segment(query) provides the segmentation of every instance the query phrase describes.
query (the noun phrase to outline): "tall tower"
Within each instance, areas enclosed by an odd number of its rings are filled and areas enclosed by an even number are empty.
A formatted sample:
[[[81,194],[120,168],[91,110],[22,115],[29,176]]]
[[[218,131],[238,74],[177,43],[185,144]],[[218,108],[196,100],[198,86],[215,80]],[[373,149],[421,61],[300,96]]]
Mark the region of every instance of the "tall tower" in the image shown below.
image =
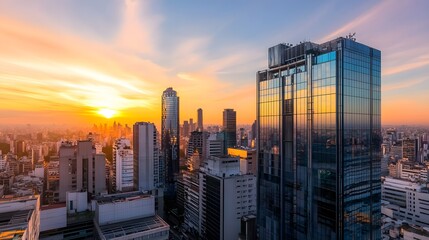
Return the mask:
[[[356,42],[349,38],[338,38],[322,44],[307,42],[294,46],[280,44],[268,49],[268,69],[257,72],[257,119],[258,189],[258,223],[260,239],[381,239],[380,223],[381,213],[380,153],[381,137],[380,102],[381,69],[380,65],[381,55],[380,51]]]
[[[198,119],[198,127],[197,131],[203,131],[203,111],[200,107],[197,111]]]
[[[176,91],[175,91],[170,87],[165,90],[162,95],[162,105],[161,134],[161,150],[164,156],[166,169],[166,183],[175,183],[175,177],[179,172],[179,98]]]
[[[225,136],[225,149],[234,147],[236,144],[236,113],[237,112],[232,109],[225,109],[223,112],[223,129]]]

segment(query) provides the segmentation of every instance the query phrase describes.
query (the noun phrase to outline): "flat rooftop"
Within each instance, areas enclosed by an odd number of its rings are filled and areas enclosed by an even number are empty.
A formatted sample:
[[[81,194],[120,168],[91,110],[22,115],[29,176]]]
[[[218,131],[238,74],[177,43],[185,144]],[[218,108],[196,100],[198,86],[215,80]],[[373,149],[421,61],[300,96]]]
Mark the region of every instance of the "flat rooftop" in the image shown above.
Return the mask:
[[[151,195],[143,193],[144,192],[134,191],[136,192],[131,192],[116,194],[107,195],[99,197],[96,198],[98,204],[106,204],[116,202],[120,202],[131,201],[139,199],[149,198],[152,197]]]
[[[96,223],[96,228],[101,239],[111,239],[115,238],[124,237],[128,235],[139,233],[143,233],[147,231],[156,230],[162,231],[163,230],[169,230],[169,226],[163,219],[156,215],[154,216],[148,217],[129,220],[121,222],[99,226]]]
[[[17,211],[2,213],[0,215],[0,240],[6,240],[21,239],[21,238],[25,231],[28,227],[28,222],[34,210],[20,210],[22,211]]]

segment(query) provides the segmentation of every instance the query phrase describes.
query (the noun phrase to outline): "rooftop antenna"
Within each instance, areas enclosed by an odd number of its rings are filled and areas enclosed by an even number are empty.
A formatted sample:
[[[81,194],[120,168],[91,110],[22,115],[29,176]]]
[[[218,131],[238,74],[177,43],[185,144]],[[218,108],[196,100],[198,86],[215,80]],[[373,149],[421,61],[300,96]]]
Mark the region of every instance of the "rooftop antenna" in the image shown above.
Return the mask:
[[[355,34],[356,36],[356,32],[352,32],[354,33],[349,33],[346,37],[346,39],[351,39],[352,41],[356,41]]]

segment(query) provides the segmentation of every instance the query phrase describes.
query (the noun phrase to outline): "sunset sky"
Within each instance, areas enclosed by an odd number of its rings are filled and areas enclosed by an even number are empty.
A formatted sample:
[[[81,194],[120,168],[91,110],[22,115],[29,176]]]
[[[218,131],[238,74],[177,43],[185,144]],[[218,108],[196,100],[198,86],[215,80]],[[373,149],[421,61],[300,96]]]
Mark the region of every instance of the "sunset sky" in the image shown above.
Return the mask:
[[[173,87],[180,97],[180,121],[196,117],[196,110],[201,107],[204,111],[204,124],[220,124],[223,108],[234,108],[237,112],[238,123],[251,124],[255,118],[255,72],[267,68],[267,48],[282,42],[297,43],[308,40],[319,43],[356,31],[357,41],[382,50],[382,124],[429,124],[429,0],[403,1],[350,1],[334,0],[305,2],[301,1],[172,1],[71,0],[67,1],[52,0],[48,1],[1,0],[0,5],[0,124],[47,124],[89,124],[107,121],[104,116],[113,115],[111,120],[130,123],[142,121],[160,122],[161,94],[168,87]]]

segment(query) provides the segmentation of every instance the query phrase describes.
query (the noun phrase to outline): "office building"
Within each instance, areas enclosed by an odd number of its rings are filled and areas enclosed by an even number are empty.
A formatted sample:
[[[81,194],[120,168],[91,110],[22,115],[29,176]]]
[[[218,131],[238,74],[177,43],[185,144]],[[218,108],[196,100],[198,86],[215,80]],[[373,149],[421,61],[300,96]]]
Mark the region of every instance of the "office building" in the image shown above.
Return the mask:
[[[184,137],[188,137],[190,132],[189,130],[190,130],[189,124],[188,121],[185,120],[183,123],[183,129],[182,129],[183,131],[182,136]]]
[[[134,141],[133,139],[134,162],[133,166],[134,174],[134,188],[139,191],[147,191],[152,190],[158,187],[162,184],[160,181],[160,166],[159,151],[157,139],[157,131],[155,126],[153,123],[141,122],[134,123],[133,134]]]
[[[162,98],[162,108],[161,131],[161,150],[165,159],[166,177],[166,182],[170,183],[174,183],[176,176],[179,172],[179,98],[176,91],[171,88],[167,88],[163,93]],[[191,130],[193,124],[191,121],[190,126]]]
[[[203,156],[202,154],[203,159],[206,159],[211,156],[220,156],[225,155],[225,150],[224,133],[211,133],[206,137],[204,138],[203,143]]]
[[[402,158],[405,158],[409,160],[410,161],[417,161],[418,145],[418,139],[414,139],[406,138],[402,140]]]
[[[206,239],[238,239],[240,231],[241,217],[256,213],[256,176],[249,174],[240,174],[239,158],[231,157],[219,157],[211,156],[200,169],[199,178],[199,190],[200,194],[199,198],[200,204],[200,234]]]
[[[134,183],[133,180],[133,163],[134,165],[133,156],[133,151],[131,147],[130,139],[120,138],[115,141],[113,147],[112,170],[112,192],[120,191],[120,192],[133,190]]]
[[[380,147],[382,142],[380,120],[380,65],[381,53],[377,50],[354,41],[353,37],[344,38],[340,37],[322,44],[304,42],[294,46],[283,43],[268,49],[268,69],[257,72],[257,117],[258,195],[258,226],[260,239],[380,239],[380,200],[381,196],[380,169]]]
[[[198,119],[197,117],[197,122],[198,126],[197,127],[197,131],[201,131],[202,133],[203,129],[203,111],[200,107],[197,111]]]
[[[200,156],[202,156],[203,150],[203,143],[205,134],[203,132],[195,131],[191,133],[188,144],[186,156],[188,161],[189,161],[189,158],[194,155],[195,152],[198,152]]]
[[[237,145],[236,120],[236,113],[237,112],[232,109],[225,109],[223,112],[223,131],[225,135],[225,150],[226,152],[226,148],[231,148]]]
[[[381,209],[382,213],[387,216],[393,218],[406,221],[410,224],[415,224],[424,227],[429,227],[429,190],[426,185],[427,184],[414,183],[410,181],[402,179],[395,179],[390,177],[386,177],[382,183],[382,199],[388,202],[388,204],[384,204]]]
[[[91,197],[107,191],[106,184],[105,162],[106,162],[105,154],[96,154],[92,141],[87,140],[85,141],[78,141],[76,146],[69,142],[65,142],[61,144],[59,151],[59,201],[64,202],[66,199],[66,192],[81,191],[88,191]]]

